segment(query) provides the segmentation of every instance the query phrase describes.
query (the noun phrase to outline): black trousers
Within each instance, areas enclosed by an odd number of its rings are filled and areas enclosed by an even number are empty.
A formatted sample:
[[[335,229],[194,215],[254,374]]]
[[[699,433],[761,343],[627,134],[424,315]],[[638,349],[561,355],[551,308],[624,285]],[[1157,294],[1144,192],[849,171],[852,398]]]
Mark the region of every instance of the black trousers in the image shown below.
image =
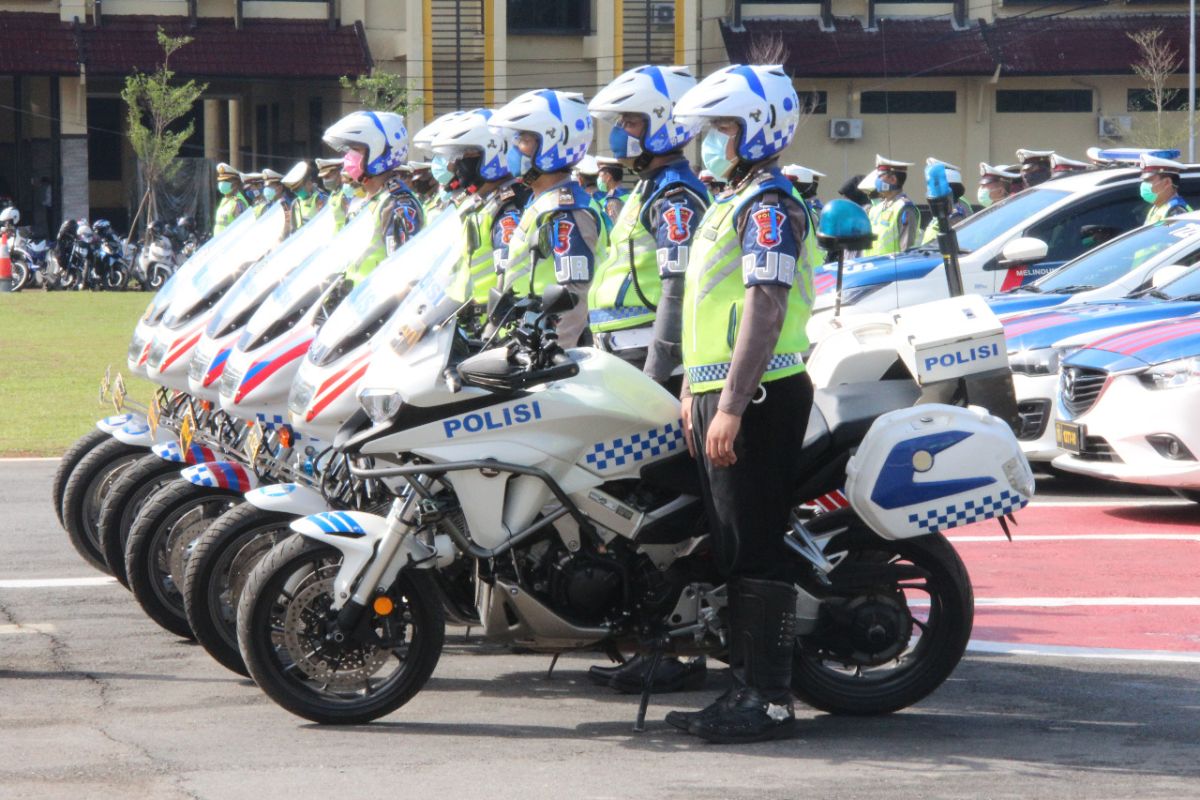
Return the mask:
[[[746,409],[733,448],[738,461],[730,467],[716,467],[708,460],[704,445],[708,429],[716,413],[721,392],[715,391],[692,396],[693,438],[718,567],[726,578],[739,577],[775,580],[788,578],[783,540],[800,472],[798,459],[813,401],[813,386],[806,372],[764,384],[759,393],[760,402],[752,402]]]

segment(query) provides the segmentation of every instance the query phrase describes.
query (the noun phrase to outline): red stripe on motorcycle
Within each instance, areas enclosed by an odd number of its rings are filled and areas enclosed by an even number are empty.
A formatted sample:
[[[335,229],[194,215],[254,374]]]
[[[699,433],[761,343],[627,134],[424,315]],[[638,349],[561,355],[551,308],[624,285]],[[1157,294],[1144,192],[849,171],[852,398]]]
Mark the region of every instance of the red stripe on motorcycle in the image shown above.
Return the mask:
[[[160,372],[164,371],[184,353],[191,349],[198,341],[202,334],[202,330],[197,332],[181,344],[177,343],[159,368]]]
[[[310,422],[319,414],[338,396],[348,388],[356,384],[367,371],[369,364],[364,356],[363,363],[340,384],[325,395],[306,415],[306,421]]]
[[[306,339],[285,352],[280,356],[256,372],[252,378],[243,382],[236,393],[235,402],[240,402],[253,390],[286,364],[304,356],[312,340]]]

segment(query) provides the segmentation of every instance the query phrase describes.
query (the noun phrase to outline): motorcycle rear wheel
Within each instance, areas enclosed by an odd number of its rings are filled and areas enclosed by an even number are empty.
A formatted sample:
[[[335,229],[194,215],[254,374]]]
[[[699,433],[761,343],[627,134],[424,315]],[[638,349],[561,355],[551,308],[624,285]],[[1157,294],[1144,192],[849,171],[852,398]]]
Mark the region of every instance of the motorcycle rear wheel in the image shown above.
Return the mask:
[[[295,715],[322,724],[362,724],[391,713],[414,697],[430,677],[441,655],[445,630],[444,612],[429,576],[421,570],[403,570],[389,594],[396,606],[385,618],[366,608],[370,630],[387,638],[386,644],[366,644],[348,635],[346,642],[336,646],[327,639],[334,577],[342,562],[341,551],[295,534],[271,550],[257,565],[241,598],[238,611],[238,639],[241,653],[253,679],[271,699]],[[378,675],[385,665],[398,664],[385,678]]]
[[[125,554],[130,532],[138,513],[148,498],[164,485],[177,477],[183,465],[165,460],[151,453],[138,459],[126,469],[114,483],[101,506],[98,521],[98,533],[101,550],[112,574],[124,587],[130,588],[125,563]]]
[[[181,589],[186,561],[195,542],[214,520],[240,500],[241,494],[231,490],[198,486],[183,478],[179,478],[162,486],[145,501],[131,528],[125,554],[126,570],[130,588],[138,602],[151,619],[170,632],[187,639],[194,638],[186,617]]]
[[[19,292],[24,288],[29,276],[29,269],[22,259],[16,258],[11,259],[12,267],[10,292]]]
[[[924,576],[885,582],[857,592],[840,612],[849,615],[851,624],[844,619],[836,626],[825,616],[813,634],[799,637],[793,668],[793,692],[808,705],[830,713],[861,716],[891,713],[917,703],[941,685],[955,669],[965,651],[973,625],[974,598],[967,570],[951,544],[939,533],[900,541],[886,541],[867,531],[852,531],[834,538],[826,548],[826,553],[849,552],[830,574],[836,580],[840,569],[843,575],[856,568],[872,569],[885,565],[913,568]]]
[[[87,453],[71,472],[64,489],[63,502],[63,523],[72,545],[87,562],[106,574],[110,574],[101,549],[97,525],[102,500],[122,471],[146,452],[144,448],[130,445],[110,437]]]
[[[52,491],[52,501],[55,512],[61,524],[65,525],[63,511],[63,499],[66,485],[74,469],[86,455],[98,445],[112,438],[110,434],[98,428],[94,428],[74,442],[62,455],[53,480]]]
[[[257,563],[277,544],[292,535],[290,525],[297,515],[262,509],[244,501],[219,517],[197,541],[188,562],[183,583],[184,606],[191,629],[199,643],[223,666],[242,675],[250,676],[238,648],[236,617],[239,601],[249,577]]]

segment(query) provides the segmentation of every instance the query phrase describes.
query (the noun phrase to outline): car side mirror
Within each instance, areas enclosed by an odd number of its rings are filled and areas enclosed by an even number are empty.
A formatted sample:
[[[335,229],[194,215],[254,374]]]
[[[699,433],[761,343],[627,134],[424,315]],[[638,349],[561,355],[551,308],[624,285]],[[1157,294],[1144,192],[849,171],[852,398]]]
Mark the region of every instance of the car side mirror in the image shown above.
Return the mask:
[[[1031,237],[1021,237],[1008,242],[1002,249],[999,260],[999,266],[1006,267],[1012,265],[1023,265],[1032,264],[1045,259],[1048,253],[1048,245],[1042,240]]]
[[[1160,288],[1191,271],[1192,268],[1185,265],[1175,264],[1162,267],[1155,271],[1151,278],[1150,283],[1153,288]]]

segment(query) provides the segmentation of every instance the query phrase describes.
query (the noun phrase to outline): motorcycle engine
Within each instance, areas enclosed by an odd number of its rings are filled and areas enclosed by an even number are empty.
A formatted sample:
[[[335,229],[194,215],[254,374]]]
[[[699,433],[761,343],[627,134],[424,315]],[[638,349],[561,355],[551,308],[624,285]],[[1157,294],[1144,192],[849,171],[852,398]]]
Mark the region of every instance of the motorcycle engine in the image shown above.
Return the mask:
[[[606,622],[622,605],[622,569],[613,557],[570,553],[558,539],[549,538],[533,545],[523,552],[520,558],[520,570],[531,588],[546,604],[578,624],[591,625]]]

